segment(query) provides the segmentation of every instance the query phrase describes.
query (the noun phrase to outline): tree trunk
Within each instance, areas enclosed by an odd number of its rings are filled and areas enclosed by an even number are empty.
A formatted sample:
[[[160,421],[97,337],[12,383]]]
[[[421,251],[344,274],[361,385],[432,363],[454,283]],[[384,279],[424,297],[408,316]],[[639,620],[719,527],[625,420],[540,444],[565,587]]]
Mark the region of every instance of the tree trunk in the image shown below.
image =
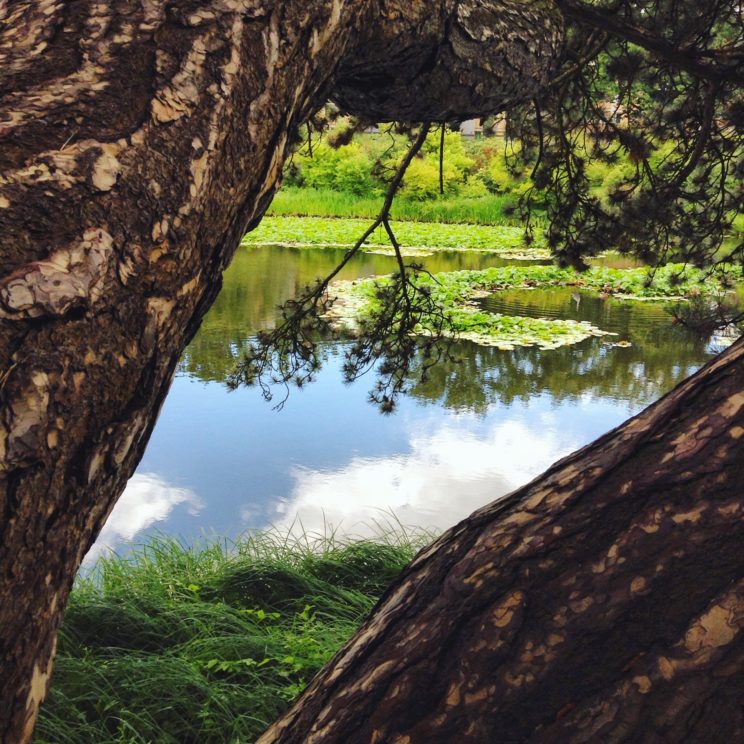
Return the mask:
[[[77,568],[140,459],[182,351],[220,288],[220,278],[243,234],[258,222],[275,189],[296,128],[323,102],[338,78],[340,98],[362,107],[370,90],[379,118],[455,117],[490,112],[533,94],[548,77],[561,42],[562,23],[550,0],[440,0],[428,3],[391,0],[0,0],[0,499],[0,742],[28,742],[50,678],[56,631]]]
[[[744,339],[738,343],[652,407],[598,441],[562,461],[523,489],[478,511],[424,550],[387,592],[360,631],[314,681],[288,714],[265,733],[258,744],[480,742],[744,742]]]

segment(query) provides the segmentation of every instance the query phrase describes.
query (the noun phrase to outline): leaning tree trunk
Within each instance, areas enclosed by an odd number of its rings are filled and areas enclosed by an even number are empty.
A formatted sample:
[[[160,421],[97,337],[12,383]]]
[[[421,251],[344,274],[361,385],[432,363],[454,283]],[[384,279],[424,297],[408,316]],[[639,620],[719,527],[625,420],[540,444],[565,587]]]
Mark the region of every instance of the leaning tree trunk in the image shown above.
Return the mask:
[[[563,32],[551,0],[280,0],[0,0],[0,681],[0,742],[28,742],[50,678],[56,631],[77,568],[140,459],[180,355],[218,291],[221,275],[244,233],[256,224],[275,190],[295,130],[321,103],[334,84],[346,105],[376,118],[446,119],[494,111],[533,94],[549,75]]]
[[[648,410],[591,445],[560,462],[529,485],[475,513],[422,552],[389,589],[360,631],[322,672],[285,717],[269,729],[258,744],[394,744],[494,742],[631,742],[744,742],[744,344],[743,340]]]

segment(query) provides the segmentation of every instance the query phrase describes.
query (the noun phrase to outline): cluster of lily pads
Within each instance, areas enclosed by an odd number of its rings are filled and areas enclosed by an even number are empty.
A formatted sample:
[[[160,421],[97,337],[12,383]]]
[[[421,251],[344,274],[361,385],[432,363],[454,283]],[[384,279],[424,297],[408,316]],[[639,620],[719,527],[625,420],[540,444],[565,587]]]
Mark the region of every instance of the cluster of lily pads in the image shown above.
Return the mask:
[[[432,276],[422,273],[415,277],[416,286],[431,294],[439,305],[448,309],[448,334],[483,345],[509,349],[519,346],[534,346],[549,349],[577,343],[592,336],[614,336],[585,321],[535,318],[502,315],[488,312],[479,306],[478,300],[500,290],[558,287],[571,287],[621,301],[680,301],[691,297],[720,294],[730,283],[741,280],[741,269],[733,269],[726,274],[705,272],[678,264],[671,264],[655,270],[647,268],[623,269],[595,267],[583,273],[551,266],[511,266],[475,271],[460,271],[443,273]],[[332,285],[332,294],[337,297],[332,310],[332,317],[338,325],[353,331],[360,321],[375,312],[378,288],[390,280],[384,277],[350,282],[337,282]],[[426,319],[422,317],[418,331],[422,334],[432,333]]]
[[[622,301],[680,302],[690,298],[719,294],[742,280],[742,268],[734,266],[726,270],[704,271],[681,264],[671,264],[655,269],[645,267],[625,269],[596,266],[583,273],[553,265],[520,265],[520,260],[548,260],[549,254],[539,235],[533,245],[525,246],[523,229],[519,227],[466,224],[447,224],[405,221],[392,223],[404,257],[414,258],[452,251],[489,253],[517,262],[508,266],[483,270],[440,273],[433,277],[423,272],[416,276],[414,285],[431,294],[439,306],[447,309],[448,334],[480,344],[510,349],[518,345],[534,345],[547,349],[577,343],[589,337],[613,335],[585,321],[509,316],[488,312],[478,304],[478,300],[501,290],[561,287],[569,287]],[[244,237],[244,246],[286,246],[299,248],[352,247],[370,223],[362,219],[277,216],[265,218],[259,227]],[[330,314],[337,326],[353,331],[376,310],[378,289],[390,280],[384,277],[353,282],[334,282],[331,294],[337,297]],[[391,255],[395,252],[382,225],[361,248],[364,252]],[[433,328],[422,317],[418,331],[422,334],[433,333]]]
[[[476,271],[461,271],[438,274],[434,282],[435,290],[448,300],[460,303],[469,301],[483,293],[491,293],[505,289],[563,287],[572,287],[623,300],[666,301],[679,300],[702,295],[715,295],[739,282],[742,277],[741,267],[733,266],[724,271],[701,270],[682,264],[669,264],[654,269],[647,267],[620,269],[603,266],[594,266],[584,273],[551,265],[523,266],[509,266]],[[431,281],[430,277],[422,277],[420,281]]]
[[[549,254],[544,244],[537,240],[535,245],[527,247],[524,243],[524,232],[521,227],[463,224],[430,223],[405,221],[392,224],[404,256],[415,257],[430,255],[440,251],[464,251],[490,253],[515,260],[548,259]],[[265,217],[261,225],[243,238],[243,244],[250,246],[266,246],[273,245],[303,248],[334,247],[352,247],[369,224],[369,220],[353,219],[336,219],[305,217]],[[390,255],[394,252],[384,228],[380,227],[361,249],[366,252]]]

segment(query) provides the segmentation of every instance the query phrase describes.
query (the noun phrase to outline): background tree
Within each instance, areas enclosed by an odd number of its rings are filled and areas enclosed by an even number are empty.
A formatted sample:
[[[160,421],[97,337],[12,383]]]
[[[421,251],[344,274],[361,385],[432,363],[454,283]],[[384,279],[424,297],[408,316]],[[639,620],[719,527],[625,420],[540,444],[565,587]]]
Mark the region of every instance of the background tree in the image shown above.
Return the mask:
[[[741,90],[741,39],[724,3],[711,3],[706,13],[715,23],[683,46],[655,28],[639,3],[554,5],[550,0],[440,0],[435,3],[311,0],[275,3],[259,0],[113,0],[4,0],[0,5],[0,219],[3,244],[0,286],[0,452],[3,461],[0,488],[0,740],[28,742],[51,673],[55,635],[75,572],[141,456],[179,357],[220,288],[220,276],[244,232],[257,223],[275,191],[294,134],[333,92],[339,103],[362,118],[447,121],[508,109],[535,98],[555,78],[565,17],[572,21],[571,51],[596,34],[636,44],[659,65],[711,86],[702,131],[722,124],[718,106]],[[710,463],[729,463],[742,421],[740,345],[659,410],[666,427],[653,414],[602,445],[585,476],[570,468],[558,482],[546,480],[545,504],[560,503],[584,525],[597,516],[614,481],[601,475],[618,457],[632,462],[646,435],[659,444],[654,461],[638,460],[638,472],[621,486],[651,502],[669,493],[659,483],[695,482],[708,495],[713,476],[720,501],[709,507],[718,518],[733,520],[738,504],[728,494],[742,481],[736,465],[724,478],[711,473]],[[482,583],[502,560],[508,574],[523,564],[498,537],[477,543],[480,524],[505,512],[494,506],[456,532],[491,566],[458,583],[448,579],[448,567],[460,565],[447,543],[420,558],[417,567],[431,557],[419,599],[441,585],[445,611],[454,603],[491,602],[492,628],[471,627],[497,648],[516,613],[523,617],[522,595],[482,594]],[[738,594],[728,586],[741,575],[736,521],[700,574],[699,592],[690,606],[669,605],[678,629],[710,601],[712,615],[701,615],[691,648],[706,651],[709,627],[719,648],[737,642]],[[410,711],[422,687],[387,685],[397,667],[375,665],[367,676],[351,659],[372,658],[362,635],[340,665],[359,669],[369,702],[391,696]],[[548,539],[532,529],[532,501],[509,500],[503,508],[512,508],[523,550]],[[493,719],[490,687],[462,692],[474,723]],[[410,585],[405,578],[387,599],[366,637],[379,639],[391,606],[402,607]],[[684,500],[669,507],[683,523],[696,524],[686,547],[709,537]],[[670,542],[639,546],[638,562],[650,570],[656,553],[685,547]],[[279,730],[292,741],[311,741],[296,713]],[[451,658],[451,681],[468,674],[468,648]],[[340,664],[310,691],[305,721],[312,719],[317,691],[337,678]],[[693,681],[714,699],[711,716],[730,698],[704,686],[702,675]],[[567,255],[579,254],[574,221],[567,220]],[[647,596],[651,573],[631,586],[629,599]],[[617,604],[641,627],[644,606]],[[708,160],[696,158],[677,186],[681,189]],[[652,641],[648,633],[635,644],[616,647],[618,657]],[[617,671],[621,658],[594,660],[596,668]],[[616,519],[593,535],[612,542]],[[580,497],[590,482],[598,484],[592,505]],[[559,700],[541,693],[550,716]],[[700,552],[690,551],[689,564],[699,566]],[[589,63],[567,57],[577,72]],[[661,461],[655,480],[643,474]],[[448,679],[442,666],[437,688]],[[370,717],[358,731],[377,725]],[[581,182],[573,166],[566,176]],[[587,511],[570,511],[577,500]],[[621,702],[606,694],[610,707]]]
[[[547,191],[550,214],[549,244],[561,262],[582,267],[586,259],[610,245],[653,265],[676,260],[707,267],[723,258],[720,252],[734,217],[744,208],[744,86],[744,20],[741,6],[733,2],[688,3],[677,0],[615,0],[592,3],[558,0],[570,26],[562,69],[528,110],[521,106],[510,112],[511,133],[529,146],[521,148],[520,155],[532,159],[534,187]],[[593,159],[625,165],[605,199],[592,193],[586,172]],[[725,258],[742,261],[744,244],[729,246]],[[524,206],[529,210],[529,194]]]

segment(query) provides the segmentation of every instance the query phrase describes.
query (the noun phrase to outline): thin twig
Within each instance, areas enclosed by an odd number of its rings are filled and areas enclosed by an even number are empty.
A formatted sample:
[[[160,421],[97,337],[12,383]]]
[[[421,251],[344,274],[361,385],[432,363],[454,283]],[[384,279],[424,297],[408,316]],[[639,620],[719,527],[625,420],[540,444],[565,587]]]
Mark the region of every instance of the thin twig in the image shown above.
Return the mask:
[[[445,143],[446,123],[442,123],[441,130],[440,148],[439,157],[439,169],[440,191],[440,195],[444,196],[444,155]]]
[[[406,307],[405,315],[412,317],[415,313],[410,294],[413,285],[407,275],[400,246],[390,224],[390,214],[394,199],[400,188],[408,168],[425,143],[430,128],[430,124],[424,124],[399,166],[388,188],[384,202],[377,217],[345,255],[341,261],[330,274],[307,289],[299,298],[290,300],[279,309],[283,320],[273,331],[259,334],[229,379],[229,385],[258,383],[266,400],[273,399],[269,383],[285,385],[286,395],[275,408],[282,409],[289,393],[288,383],[293,380],[299,387],[310,381],[321,365],[316,334],[330,329],[326,315],[334,301],[328,297],[328,287],[363,246],[376,229],[382,225],[390,237],[398,262],[403,301]],[[402,384],[397,377],[393,384],[384,384],[380,390],[399,390]],[[359,360],[350,363],[350,369],[359,369]],[[399,310],[396,306],[389,318],[396,318]],[[386,405],[391,405],[389,396],[384,395]],[[406,335],[410,330],[407,326],[402,332]]]

